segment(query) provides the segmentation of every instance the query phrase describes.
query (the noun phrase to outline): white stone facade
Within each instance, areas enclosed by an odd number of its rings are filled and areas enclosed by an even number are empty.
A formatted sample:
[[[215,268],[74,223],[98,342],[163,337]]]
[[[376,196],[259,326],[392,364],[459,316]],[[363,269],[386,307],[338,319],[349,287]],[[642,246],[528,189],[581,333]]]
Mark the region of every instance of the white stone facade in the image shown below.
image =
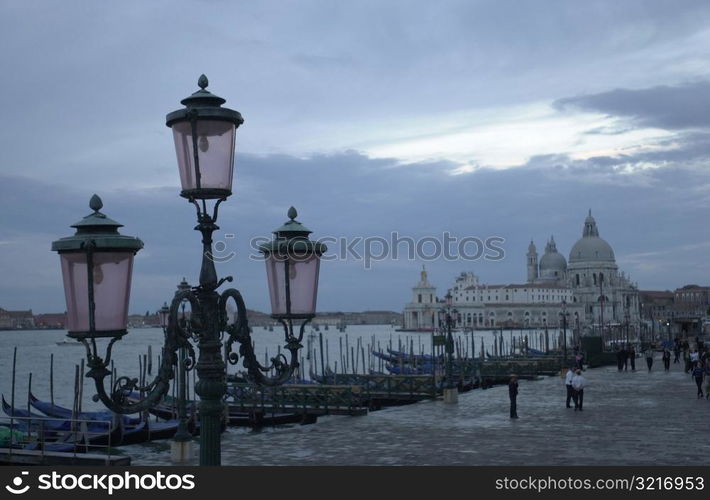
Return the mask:
[[[473,272],[462,272],[450,289],[455,307],[459,313],[458,326],[464,328],[527,327],[562,327],[563,310],[566,315],[568,328],[574,328],[581,334],[599,333],[601,323],[608,329],[628,324],[631,331],[636,332],[640,321],[638,289],[623,272],[619,272],[611,246],[600,237],[591,211],[585,221],[582,237],[575,244],[570,252],[569,263],[558,251],[553,237],[547,242],[544,255],[538,260],[536,248],[532,240],[526,253],[527,284],[483,285]],[[436,296],[436,289],[427,279],[426,271],[422,271],[421,280],[413,289],[413,300],[404,307],[404,328],[414,330],[427,330],[438,327],[438,310],[444,305]]]

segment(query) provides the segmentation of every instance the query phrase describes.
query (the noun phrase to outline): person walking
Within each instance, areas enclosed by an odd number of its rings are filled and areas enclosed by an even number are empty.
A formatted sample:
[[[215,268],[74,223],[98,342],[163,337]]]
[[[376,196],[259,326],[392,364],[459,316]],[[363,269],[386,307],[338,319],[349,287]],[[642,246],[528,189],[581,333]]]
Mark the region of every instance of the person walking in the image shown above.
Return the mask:
[[[690,358],[691,364],[695,365],[699,360],[700,362],[700,354],[697,350],[693,349],[690,353]]]
[[[710,359],[706,359],[703,365],[704,367],[703,387],[702,388],[705,394],[706,399],[710,399]]]
[[[663,354],[662,358],[664,365],[664,367],[665,371],[669,371],[671,356],[670,350],[667,348],[665,348]]]
[[[582,411],[583,409],[584,389],[587,384],[586,378],[582,376],[582,371],[578,369],[572,379],[573,392],[573,397],[575,405],[575,411]]]
[[[649,373],[651,371],[653,363],[653,359],[654,353],[652,348],[650,344],[644,352]]]
[[[632,345],[629,349],[629,359],[632,372],[633,371],[635,371],[636,352],[634,347]]]
[[[571,408],[571,402],[573,395],[572,379],[575,374],[575,367],[570,367],[567,371],[565,376],[566,396],[566,408]]]
[[[583,369],[584,358],[582,353],[578,351],[575,355],[575,367],[578,369]]]
[[[512,374],[508,385],[510,402],[510,419],[518,419],[517,410],[518,381],[518,380],[516,375]]]
[[[689,350],[684,348],[682,352],[683,354],[684,365],[684,369],[685,373],[689,373],[693,370],[693,365],[691,361]]]
[[[620,373],[623,369],[623,362],[624,364],[623,357],[623,353],[620,347],[617,347],[616,357],[617,361],[617,367]]]
[[[694,367],[691,372],[691,375],[695,381],[697,386],[697,398],[700,399],[704,397],[703,391],[702,387],[705,370],[703,366],[699,362],[694,365]]]
[[[621,353],[622,357],[623,370],[627,372],[628,367],[629,351],[625,348],[627,347],[622,347]]]

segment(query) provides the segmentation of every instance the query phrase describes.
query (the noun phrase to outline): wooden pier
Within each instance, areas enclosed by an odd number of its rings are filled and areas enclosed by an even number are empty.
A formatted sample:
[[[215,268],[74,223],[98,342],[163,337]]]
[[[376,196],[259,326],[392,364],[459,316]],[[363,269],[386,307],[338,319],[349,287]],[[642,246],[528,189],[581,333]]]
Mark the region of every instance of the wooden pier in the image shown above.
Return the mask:
[[[0,448],[0,465],[77,465],[128,466],[131,462],[131,458],[127,456],[108,455],[87,453],[77,453],[55,452],[39,450],[28,450],[4,448]]]
[[[259,387],[246,383],[231,383],[227,401],[229,413],[270,414],[298,414],[315,418],[326,415],[365,415],[369,412],[392,406],[404,405],[442,396],[442,378],[431,375],[393,375],[329,374],[318,378],[319,384],[288,384],[276,387]],[[532,379],[559,374],[563,364],[561,357],[537,357],[511,358],[482,362],[476,359],[457,360],[458,370],[455,382],[460,392],[507,383],[511,374],[515,373],[521,379]]]
[[[274,387],[259,387],[244,383],[235,383],[230,385],[229,395],[227,400],[229,413],[238,412],[255,412],[265,414],[281,413],[286,414],[299,414],[304,416],[345,415],[355,416],[368,414],[368,406],[364,403],[359,386],[348,385],[290,384]]]

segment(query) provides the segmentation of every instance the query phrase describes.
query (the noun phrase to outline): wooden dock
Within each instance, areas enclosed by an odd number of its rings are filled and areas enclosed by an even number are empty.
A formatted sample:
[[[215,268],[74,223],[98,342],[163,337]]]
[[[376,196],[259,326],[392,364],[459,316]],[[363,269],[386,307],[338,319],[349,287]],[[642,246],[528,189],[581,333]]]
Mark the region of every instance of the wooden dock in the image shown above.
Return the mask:
[[[0,465],[74,465],[129,466],[131,462],[131,458],[127,456],[108,455],[87,453],[76,453],[56,452],[37,450],[28,450],[4,448],[0,448]]]
[[[290,384],[274,387],[258,387],[254,385],[242,383],[235,383],[230,385],[228,404],[229,413],[238,412],[255,412],[265,414],[281,413],[286,414],[300,414],[306,416],[343,415],[357,416],[367,414],[368,406],[364,402],[359,387],[350,385]]]

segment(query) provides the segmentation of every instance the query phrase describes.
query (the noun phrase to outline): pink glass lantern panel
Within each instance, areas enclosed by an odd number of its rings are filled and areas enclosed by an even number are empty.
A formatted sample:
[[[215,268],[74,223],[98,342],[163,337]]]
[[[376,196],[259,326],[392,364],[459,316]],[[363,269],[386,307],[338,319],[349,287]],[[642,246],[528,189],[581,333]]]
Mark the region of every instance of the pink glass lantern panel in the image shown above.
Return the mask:
[[[197,122],[197,140],[200,174],[200,189],[223,189],[231,191],[232,187],[235,138],[235,125],[229,122],[212,120],[202,120]],[[183,190],[193,190],[198,188],[194,162],[192,132],[190,122],[178,122],[172,126],[177,156],[179,171]]]
[[[168,327],[169,310],[162,310],[162,309],[158,311],[159,323],[161,327]]]
[[[93,254],[94,265],[93,278],[94,282],[95,326],[96,331],[125,330],[127,325],[128,306],[129,302],[133,260],[133,252],[97,252]],[[67,307],[67,329],[73,332],[89,332],[88,281],[87,274],[86,253],[65,253],[60,255]]]
[[[289,277],[291,308],[291,314],[304,314],[308,315],[315,314],[316,306],[320,260],[315,254],[307,257],[289,258]],[[271,255],[266,259],[267,277],[273,316],[287,314],[286,298],[285,263],[282,257]]]

